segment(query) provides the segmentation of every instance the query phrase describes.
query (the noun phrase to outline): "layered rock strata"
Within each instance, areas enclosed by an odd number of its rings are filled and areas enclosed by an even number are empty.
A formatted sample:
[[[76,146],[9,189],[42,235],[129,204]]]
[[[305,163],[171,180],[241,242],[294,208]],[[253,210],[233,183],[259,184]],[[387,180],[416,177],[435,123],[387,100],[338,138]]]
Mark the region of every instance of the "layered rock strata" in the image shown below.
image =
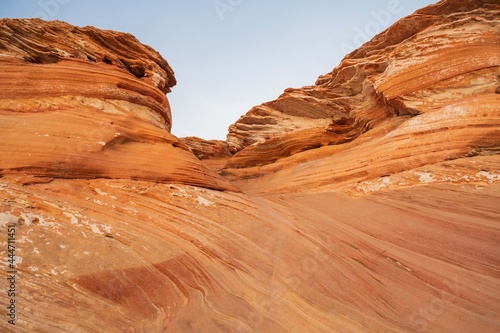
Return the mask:
[[[195,156],[201,160],[223,158],[228,158],[232,156],[227,145],[226,141],[218,140],[205,140],[198,137],[185,137],[180,139],[191,149]]]
[[[1,221],[4,239],[7,221],[15,225],[18,291],[16,332],[212,332],[493,332],[498,329],[497,308],[500,303],[497,250],[500,190],[498,183],[490,184],[484,179],[463,186],[435,185],[380,191],[355,200],[339,193],[287,194],[252,198],[246,195],[181,185],[119,179],[65,180],[23,186],[1,179],[0,183]],[[0,305],[6,309],[8,300],[3,282]],[[3,331],[12,328],[5,319],[0,322]],[[5,272],[7,268],[2,260],[0,269]]]
[[[92,27],[78,28],[62,22],[45,22],[41,20],[12,20],[2,19],[0,23],[0,65],[3,75],[0,85],[0,130],[2,134],[2,156],[0,160],[0,175],[22,178],[66,178],[119,178],[177,182],[220,189],[232,188],[229,184],[199,162],[184,143],[169,133],[172,121],[169,103],[165,95],[176,82],[173,71],[160,54],[128,34],[100,30]]]
[[[289,90],[276,101],[254,108],[231,129],[227,143],[193,138],[179,139],[169,133],[171,120],[166,93],[176,80],[164,59],[129,35],[36,20],[0,20],[0,66],[8,79],[0,81],[0,257],[8,258],[9,230],[16,230],[13,269],[8,261],[0,259],[0,272],[15,270],[15,296],[9,296],[10,281],[0,282],[0,308],[5,309],[14,299],[16,306],[15,326],[0,319],[0,331],[19,332],[399,332],[499,332],[500,291],[498,244],[500,237],[500,157],[498,81],[499,9],[495,2],[448,0],[421,10],[399,22],[345,58],[333,72],[318,79],[316,86]]]
[[[252,178],[277,172],[272,178],[277,182],[271,188],[297,189],[338,186],[343,184],[371,180],[423,166],[468,156],[489,155],[498,153],[500,115],[498,90],[500,86],[500,40],[499,5],[494,1],[441,1],[401,20],[349,55],[331,73],[321,76],[314,86],[286,90],[277,100],[255,107],[230,127],[227,139],[229,147],[235,154],[227,164],[226,175],[235,175],[235,179]],[[305,160],[308,168],[302,167]]]

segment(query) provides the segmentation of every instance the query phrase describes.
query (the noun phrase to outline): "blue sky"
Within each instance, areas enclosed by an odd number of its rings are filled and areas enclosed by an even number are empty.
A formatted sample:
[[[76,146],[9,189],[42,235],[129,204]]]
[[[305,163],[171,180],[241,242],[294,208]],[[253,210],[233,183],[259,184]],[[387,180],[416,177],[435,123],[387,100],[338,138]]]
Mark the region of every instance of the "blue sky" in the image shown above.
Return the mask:
[[[33,17],[62,20],[78,26],[92,25],[100,28],[128,32],[134,35],[142,42],[158,50],[174,69],[178,83],[168,95],[173,113],[173,133],[179,137],[195,135],[207,139],[225,139],[228,127],[253,106],[275,99],[287,88],[314,84],[317,77],[330,71],[339,64],[346,52],[364,42],[396,21],[420,8],[438,1],[420,0],[359,0],[343,1],[321,0],[150,0],[139,1],[125,0],[116,1],[94,0],[0,0],[0,17],[20,18]]]

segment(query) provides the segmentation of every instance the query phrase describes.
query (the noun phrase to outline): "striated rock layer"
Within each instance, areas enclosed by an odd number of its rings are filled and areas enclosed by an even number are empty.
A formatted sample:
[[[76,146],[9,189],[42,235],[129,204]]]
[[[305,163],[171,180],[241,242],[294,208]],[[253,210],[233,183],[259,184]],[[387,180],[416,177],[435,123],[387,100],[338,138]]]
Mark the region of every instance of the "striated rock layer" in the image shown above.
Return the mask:
[[[498,86],[499,7],[496,2],[447,0],[421,10],[399,22],[345,58],[333,72],[319,78],[315,86],[288,90],[277,100],[254,108],[230,129],[227,143],[193,138],[178,139],[169,133],[170,114],[165,94],[174,83],[173,72],[161,56],[129,35],[38,20],[0,20],[0,65],[5,74],[0,95],[0,257],[8,258],[8,230],[15,230],[15,297],[9,296],[10,281],[0,282],[1,331],[24,332],[485,332],[500,331],[500,264],[498,246],[500,235],[500,147]],[[14,299],[16,306],[15,326],[7,323],[7,306]],[[1,272],[12,270],[7,260],[0,260]]]
[[[433,185],[378,192],[356,200],[338,193],[290,194],[256,197],[189,186],[127,180],[97,179],[93,180],[55,180],[50,183],[23,186],[0,179],[1,222],[15,222],[18,290],[17,298],[18,314],[15,332],[390,332],[496,332],[499,326],[498,228],[500,187],[482,179],[463,186]],[[4,330],[12,328],[3,319],[0,323]],[[8,299],[3,295],[0,305],[6,307]]]
[[[2,19],[0,23],[0,67],[4,77],[0,82],[0,130],[2,134],[2,157],[0,161],[0,175],[33,178],[53,177],[58,178],[107,178],[146,179],[152,181],[171,181],[220,189],[234,188],[199,162],[184,143],[169,133],[172,121],[169,104],[165,94],[176,83],[173,72],[166,61],[154,50],[138,41],[132,35],[109,31],[103,31],[92,27],[78,28],[63,22],[44,22],[38,19],[28,20],[12,20]]]
[[[236,153],[227,165],[227,173],[242,177],[253,177],[283,169],[288,171],[271,176],[276,182],[271,188],[289,188],[300,185],[300,189],[333,186],[374,179],[422,166],[474,155],[489,155],[498,153],[500,115],[498,90],[500,86],[500,37],[499,6],[496,1],[443,1],[403,19],[346,57],[331,73],[321,76],[314,86],[286,90],[277,100],[253,108],[230,128],[227,140],[231,150]],[[309,161],[307,168],[302,167],[302,161]]]
[[[191,150],[198,158],[202,160],[206,159],[223,158],[228,158],[232,156],[229,150],[226,142],[221,140],[206,140],[196,137],[186,137],[181,139]]]

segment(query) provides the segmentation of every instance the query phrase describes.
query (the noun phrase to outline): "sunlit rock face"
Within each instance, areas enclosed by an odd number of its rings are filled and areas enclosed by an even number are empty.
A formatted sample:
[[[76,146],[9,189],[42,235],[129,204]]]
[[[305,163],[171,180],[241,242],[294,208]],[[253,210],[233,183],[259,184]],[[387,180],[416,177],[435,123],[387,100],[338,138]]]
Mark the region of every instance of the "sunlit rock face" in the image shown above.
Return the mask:
[[[0,258],[8,257],[8,230],[15,229],[15,297],[8,296],[9,281],[0,282],[0,308],[6,309],[0,321],[1,332],[284,332],[497,332],[500,328],[499,223],[500,182],[499,35],[499,6],[493,1],[442,1],[400,21],[351,54],[330,73],[319,78],[316,86],[287,90],[279,99],[254,108],[230,129],[227,142],[192,137],[179,139],[169,133],[171,118],[165,94],[175,82],[172,71],[162,57],[130,35],[37,20],[0,20],[0,66],[8,79],[0,80]],[[7,322],[7,307],[14,298],[16,306],[15,326]],[[0,268],[4,275],[13,268],[2,258]]]

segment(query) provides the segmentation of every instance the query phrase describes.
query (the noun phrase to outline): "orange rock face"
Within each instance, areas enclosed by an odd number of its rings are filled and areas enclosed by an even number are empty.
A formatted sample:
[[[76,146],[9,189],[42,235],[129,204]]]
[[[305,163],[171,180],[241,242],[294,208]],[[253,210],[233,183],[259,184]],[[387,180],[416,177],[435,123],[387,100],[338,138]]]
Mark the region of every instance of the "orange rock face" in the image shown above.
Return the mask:
[[[495,1],[447,1],[423,9],[399,22],[345,58],[332,72],[319,78],[315,86],[288,90],[276,100],[254,108],[230,128],[227,142],[188,138],[179,139],[169,133],[171,118],[165,94],[176,81],[164,58],[129,35],[38,20],[0,20],[0,65],[5,74],[0,95],[0,257],[0,270],[10,279],[0,283],[1,331],[25,332],[491,332],[499,332],[500,284],[498,242],[500,235],[500,126],[499,74],[500,8]]]
[[[498,94],[500,69],[500,41],[497,4],[478,1],[445,1],[440,4],[423,9],[400,21],[348,56],[330,73],[320,77],[315,86],[287,90],[276,100],[253,108],[230,128],[227,140],[234,155],[227,166],[231,174],[257,175],[279,169],[290,169],[284,179],[277,179],[276,187],[300,185],[308,187],[339,185],[341,179],[351,183],[396,173],[424,165],[475,155],[490,155],[498,149],[500,115]],[[323,153],[297,154],[303,151],[320,147]],[[308,168],[303,168],[299,162],[305,159],[311,162]],[[261,167],[274,162],[272,166]]]
[[[138,42],[132,35],[109,31],[103,31],[90,27],[78,28],[62,22],[44,22],[40,20],[4,20],[0,21],[0,66],[4,75],[0,85],[0,128],[2,135],[2,157],[0,164],[0,175],[29,178],[25,181],[37,181],[30,178],[50,177],[55,178],[111,178],[144,179],[152,181],[174,181],[220,189],[233,188],[228,183],[209,170],[194,157],[187,146],[169,133],[172,121],[169,104],[165,95],[176,82],[172,70],[164,59],[155,51]]]
[[[204,159],[223,158],[228,158],[232,156],[227,145],[226,141],[218,140],[206,140],[196,137],[186,137],[181,139],[192,151],[198,158],[202,160]]]

